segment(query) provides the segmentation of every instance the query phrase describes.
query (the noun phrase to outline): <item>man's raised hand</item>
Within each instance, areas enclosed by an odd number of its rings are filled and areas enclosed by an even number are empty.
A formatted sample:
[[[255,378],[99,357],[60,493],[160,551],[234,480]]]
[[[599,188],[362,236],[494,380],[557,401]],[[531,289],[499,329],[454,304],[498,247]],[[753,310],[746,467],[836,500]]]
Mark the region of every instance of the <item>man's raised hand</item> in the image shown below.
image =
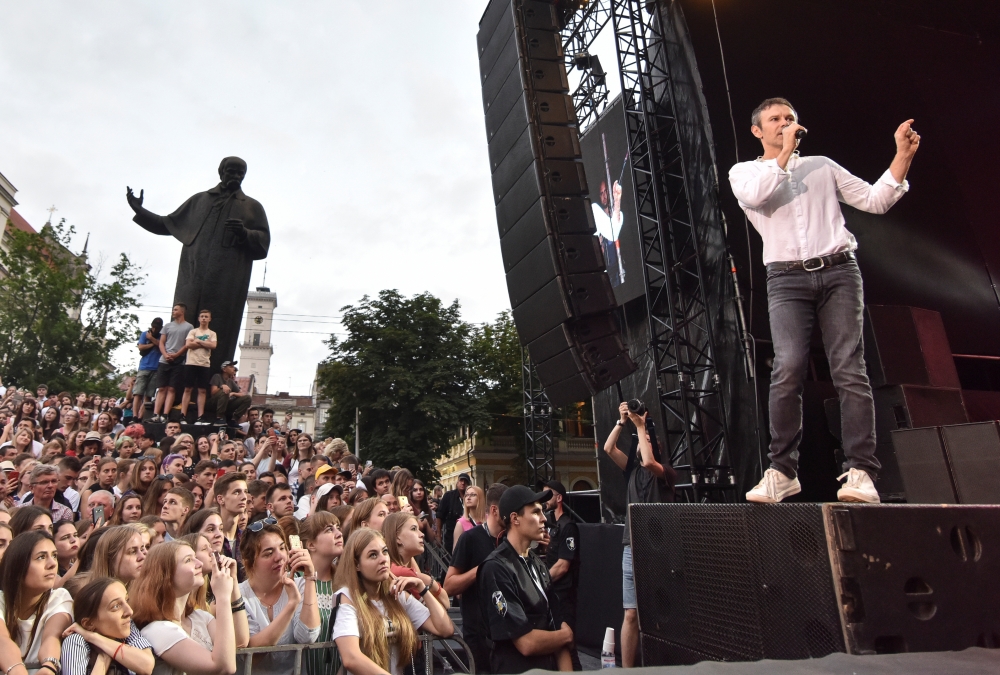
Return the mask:
[[[136,197],[131,188],[127,186],[127,200],[130,207],[137,213],[142,206],[144,198],[144,190],[140,189],[140,195]]]
[[[918,149],[920,142],[920,136],[912,127],[914,120],[910,119],[900,125],[894,134],[898,154],[905,155],[912,157]]]

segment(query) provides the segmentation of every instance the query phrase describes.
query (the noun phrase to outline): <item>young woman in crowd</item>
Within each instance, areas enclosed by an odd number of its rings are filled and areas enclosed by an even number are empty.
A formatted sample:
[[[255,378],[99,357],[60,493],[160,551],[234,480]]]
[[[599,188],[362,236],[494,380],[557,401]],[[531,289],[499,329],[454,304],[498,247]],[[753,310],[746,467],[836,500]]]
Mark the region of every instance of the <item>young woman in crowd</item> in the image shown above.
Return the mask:
[[[354,506],[353,518],[343,527],[345,539],[349,538],[351,533],[356,529],[367,527],[376,530],[380,530],[385,519],[389,514],[388,506],[379,497],[371,497]]]
[[[164,458],[161,464],[161,471],[163,475],[174,475],[183,473],[186,461],[184,456],[173,452]]]
[[[61,427],[55,433],[62,435],[68,442],[75,438],[78,431],[83,431],[85,436],[86,430],[80,425],[79,418],[79,413],[75,410],[70,408],[65,410],[61,414]],[[71,443],[71,447],[75,450],[77,446]]]
[[[186,520],[181,532],[184,535],[195,533],[204,536],[215,553],[222,554],[225,540],[225,536],[222,527],[222,519],[217,508],[210,508],[196,512]]]
[[[165,540],[166,528],[164,521],[157,515],[149,515],[141,518],[138,524],[147,527],[148,537],[146,544],[147,550],[161,543]]]
[[[34,435],[26,429],[17,430],[17,426],[13,426],[13,420],[5,428],[2,436],[0,436],[0,445],[8,447],[13,446],[18,454],[29,453],[33,454],[33,447]]]
[[[316,570],[315,588],[318,608],[320,616],[320,631],[317,642],[326,642],[332,640],[332,617],[335,604],[333,579],[336,569],[336,562],[343,553],[344,543],[338,518],[331,513],[319,511],[306,518],[301,529],[302,544],[309,552]],[[330,656],[326,650],[312,650],[304,654],[308,671],[312,675],[322,675],[328,672],[327,664]]]
[[[203,610],[195,609],[189,601],[190,595],[205,583],[202,566],[190,544],[175,541],[158,544],[150,552],[144,573],[133,586],[131,594],[135,623],[141,627],[141,633],[152,645],[154,654],[164,662],[163,675],[232,675],[236,670],[236,646],[233,611],[244,611],[243,605],[234,606],[226,602],[218,603],[215,617]],[[216,598],[230,598],[235,581],[230,566],[211,566],[210,584]]]
[[[61,650],[61,665],[63,675],[106,675],[111,672],[126,671],[134,675],[151,675],[156,661],[150,644],[140,633],[132,620],[132,610],[128,603],[128,593],[126,587],[118,580],[106,577],[90,582],[79,591],[74,599],[75,622],[66,631]]]
[[[98,414],[94,423],[94,430],[104,436],[113,435],[114,421],[110,413],[103,412]]]
[[[187,433],[182,433],[175,437],[174,443],[171,447],[171,453],[181,455],[184,459],[184,467],[193,466],[194,462],[195,446],[195,442],[193,436]]]
[[[53,434],[60,428],[59,413],[55,406],[50,406],[43,412],[41,424],[41,428],[42,436],[45,441],[50,441]]]
[[[423,482],[418,479],[414,479],[409,495],[409,502],[413,512],[420,523],[421,530],[425,536],[436,542],[440,541],[439,533],[437,532],[434,520],[434,515],[429,503],[426,489]]]
[[[311,436],[304,433],[299,433],[295,441],[295,450],[288,455],[284,461],[284,465],[288,471],[288,478],[289,484],[295,487],[305,478],[302,474],[300,477],[300,464],[305,474],[305,467],[315,453]]]
[[[71,597],[65,589],[54,587],[57,576],[58,560],[56,546],[48,532],[32,531],[14,537],[0,563],[0,606],[4,623],[0,629],[0,652],[5,658],[0,664],[7,675],[41,674],[46,675],[59,675],[61,650],[60,641],[62,634],[72,624],[73,606]],[[16,662],[8,656],[15,653],[20,654]],[[25,664],[35,665],[30,670]]]
[[[80,428],[88,431],[92,431],[93,419],[93,413],[91,409],[84,408],[79,410]]]
[[[117,479],[112,491],[116,498],[120,498],[129,491],[132,480],[132,474],[135,469],[136,461],[125,458],[119,458],[116,463]]]
[[[89,570],[90,580],[95,580],[105,576],[117,578],[129,586],[138,578],[143,570],[148,553],[140,528],[135,525],[124,525],[107,528],[96,545],[91,566]]]
[[[157,515],[161,513],[166,494],[170,490],[174,488],[174,481],[169,476],[158,476],[152,483],[147,490],[143,500],[143,512],[144,516]]]
[[[211,569],[218,565],[229,566],[231,573],[235,578],[237,567],[234,559],[220,555],[217,559],[210,544],[204,535],[197,533],[193,533],[182,536],[179,540],[188,543],[195,552],[198,561],[202,563],[202,568],[206,583],[191,595],[196,608],[207,611],[214,616],[216,611],[217,600],[211,590],[210,583]],[[237,648],[247,647],[249,642],[249,629],[246,611],[241,611],[233,615],[235,639]],[[238,584],[234,584],[232,594],[228,599],[232,608],[244,604],[240,589]]]
[[[199,511],[204,507],[205,491],[199,484],[193,482],[185,486],[192,494],[194,498],[194,502],[192,508],[192,514]]]
[[[412,473],[406,469],[400,469],[395,472],[391,482],[390,492],[397,497],[406,497],[408,500],[413,485],[414,479]]]
[[[389,553],[391,564],[391,572],[398,577],[411,577],[419,579],[423,584],[422,588],[435,595],[436,599],[447,609],[450,605],[449,596],[439,582],[429,575],[422,573],[416,559],[425,551],[424,537],[418,520],[413,514],[398,512],[388,516],[383,524],[382,531]],[[414,593],[418,598],[422,595],[421,591]]]
[[[118,500],[112,516],[109,521],[111,526],[130,524],[139,522],[142,516],[142,498],[137,494],[128,492]]]
[[[69,520],[63,520],[54,524],[52,530],[54,542],[57,550],[58,566],[58,574],[59,578],[56,583],[56,587],[60,587],[77,572],[78,565],[78,556],[80,545],[76,532],[75,523]]]
[[[320,616],[317,604],[315,580],[316,574],[311,557],[306,549],[287,550],[285,535],[273,518],[258,521],[247,528],[239,547],[248,578],[239,586],[245,599],[250,631],[250,647],[290,644],[311,644],[316,642],[320,633]],[[275,675],[289,672],[293,661],[291,653],[270,655],[254,662],[255,675]],[[288,577],[288,571],[304,573],[299,577]]]
[[[330,512],[337,517],[340,522],[340,528],[342,533],[345,533],[344,539],[346,543],[346,536],[347,530],[353,520],[354,514],[354,507],[347,504],[342,504],[341,506],[330,509]]]
[[[366,527],[355,531],[348,539],[335,576],[336,593],[340,598],[333,635],[346,671],[360,675],[389,672],[393,675],[402,675],[418,645],[416,630],[421,628],[441,637],[450,637],[454,632],[454,627],[445,610],[431,593],[426,594],[422,603],[409,593],[424,588],[421,581],[411,577],[395,578],[390,571],[388,550],[380,532]],[[392,626],[392,632],[387,631],[387,624]]]
[[[475,527],[483,522],[485,518],[485,494],[481,487],[473,485],[467,488],[465,492],[463,504],[464,508],[464,515],[457,520],[453,534],[453,551],[456,546],[460,536],[465,532]]]
[[[202,436],[197,439],[196,446],[196,450],[197,458],[193,461],[196,464],[201,461],[211,460],[211,443],[207,436]]]
[[[149,458],[139,460],[139,464],[133,468],[132,478],[130,490],[142,496],[144,496],[150,486],[157,476],[157,462]]]
[[[36,506],[28,506],[20,507],[12,517],[10,523],[14,538],[25,532],[39,530],[50,534],[52,526],[52,520],[51,513],[46,509]]]
[[[87,431],[83,430],[72,431],[67,437],[67,454],[73,453],[70,456],[82,456],[82,444],[85,439]]]
[[[13,538],[13,534],[8,522],[0,522],[0,560],[2,560],[3,556],[10,544]]]

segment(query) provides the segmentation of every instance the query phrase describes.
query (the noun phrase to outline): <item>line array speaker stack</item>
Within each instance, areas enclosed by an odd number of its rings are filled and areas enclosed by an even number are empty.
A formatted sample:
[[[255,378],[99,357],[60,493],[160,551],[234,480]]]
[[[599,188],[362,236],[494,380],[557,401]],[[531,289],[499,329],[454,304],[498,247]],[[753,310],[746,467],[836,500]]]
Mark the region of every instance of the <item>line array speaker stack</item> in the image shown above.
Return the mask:
[[[504,267],[514,321],[522,344],[526,346],[542,385],[554,405],[583,400],[616,382],[636,369],[623,344],[615,314],[617,306],[594,225],[581,155],[578,128],[566,73],[560,29],[553,3],[528,0],[492,0],[484,11],[477,39],[493,189]]]
[[[908,503],[968,504],[1000,504],[1000,428],[996,421],[901,430],[891,432]]]
[[[894,444],[895,430],[967,423],[968,418],[963,401],[960,382],[941,315],[935,311],[905,306],[869,305],[865,309],[865,357],[876,409],[876,455],[883,468],[879,475],[878,489],[884,500],[913,501],[905,491],[900,468],[899,448]]]
[[[825,504],[734,505],[712,504],[634,504],[629,506],[643,666],[694,663],[704,660],[739,661],[818,658],[834,652],[861,654],[959,650],[974,646],[1000,648],[1000,506],[855,505]]]

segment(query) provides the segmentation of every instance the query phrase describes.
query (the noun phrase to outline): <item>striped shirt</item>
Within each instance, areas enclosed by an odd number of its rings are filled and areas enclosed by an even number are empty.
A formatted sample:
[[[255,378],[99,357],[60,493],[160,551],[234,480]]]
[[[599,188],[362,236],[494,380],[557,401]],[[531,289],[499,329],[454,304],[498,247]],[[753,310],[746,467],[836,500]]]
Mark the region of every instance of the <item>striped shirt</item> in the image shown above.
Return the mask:
[[[63,675],[88,675],[90,657],[93,647],[80,635],[75,632],[62,640],[61,663]],[[133,621],[130,634],[124,641],[124,644],[140,649],[152,649],[152,645],[139,631]],[[125,668],[115,663],[123,673]],[[133,671],[128,670],[129,675],[136,675]]]

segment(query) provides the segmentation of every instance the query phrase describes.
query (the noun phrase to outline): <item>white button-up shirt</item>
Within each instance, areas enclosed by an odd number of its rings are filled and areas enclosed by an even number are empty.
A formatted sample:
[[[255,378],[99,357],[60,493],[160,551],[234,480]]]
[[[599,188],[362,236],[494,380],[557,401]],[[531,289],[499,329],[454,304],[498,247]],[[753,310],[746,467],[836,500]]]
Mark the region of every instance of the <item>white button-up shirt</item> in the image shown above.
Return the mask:
[[[801,157],[796,154],[789,159],[786,170],[782,170],[775,159],[737,163],[728,173],[732,189],[745,213],[763,239],[763,262],[797,261],[844,251],[853,251],[858,247],[855,238],[845,227],[845,221],[838,202],[843,202],[863,211],[880,214],[886,212],[909,188],[908,181],[898,184],[887,169],[874,186],[854,176],[830,159],[820,156]]]

